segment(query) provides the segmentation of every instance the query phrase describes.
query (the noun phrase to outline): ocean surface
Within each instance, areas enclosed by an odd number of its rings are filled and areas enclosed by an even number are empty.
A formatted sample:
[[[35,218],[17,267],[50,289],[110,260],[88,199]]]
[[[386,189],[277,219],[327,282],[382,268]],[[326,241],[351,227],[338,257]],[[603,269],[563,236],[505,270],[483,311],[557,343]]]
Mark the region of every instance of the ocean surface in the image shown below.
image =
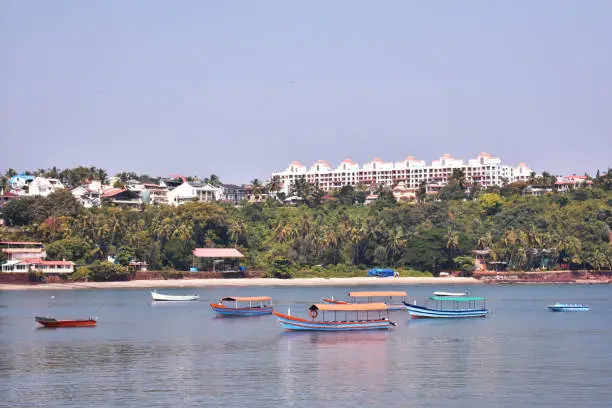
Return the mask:
[[[407,290],[409,300],[422,300],[436,290],[470,290],[473,295],[487,297],[488,318],[449,320],[410,320],[407,311],[391,312],[391,319],[399,325],[387,332],[317,333],[284,333],[274,316],[243,318],[216,318],[207,303],[227,295],[271,295],[282,313],[290,306],[292,315],[306,315],[308,306],[324,297],[345,298],[348,290],[370,288],[324,287],[279,288],[275,287],[189,289],[167,289],[159,292],[173,294],[200,294],[200,302],[152,304],[149,290],[0,291],[0,407],[406,407],[611,407],[612,403],[612,285],[479,285],[466,287],[425,285],[376,287],[372,290]],[[97,328],[38,329],[33,317],[39,315],[61,318],[98,317]],[[552,313],[545,306],[559,301],[590,304],[591,312]]]

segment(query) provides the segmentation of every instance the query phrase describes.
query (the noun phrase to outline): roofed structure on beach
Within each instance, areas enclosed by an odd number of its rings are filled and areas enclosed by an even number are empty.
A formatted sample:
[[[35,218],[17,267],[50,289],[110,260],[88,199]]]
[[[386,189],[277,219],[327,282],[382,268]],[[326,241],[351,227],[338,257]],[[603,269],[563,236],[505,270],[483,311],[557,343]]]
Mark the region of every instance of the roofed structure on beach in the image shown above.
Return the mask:
[[[241,252],[234,248],[195,248],[192,252],[195,257],[204,258],[243,258],[244,256]]]

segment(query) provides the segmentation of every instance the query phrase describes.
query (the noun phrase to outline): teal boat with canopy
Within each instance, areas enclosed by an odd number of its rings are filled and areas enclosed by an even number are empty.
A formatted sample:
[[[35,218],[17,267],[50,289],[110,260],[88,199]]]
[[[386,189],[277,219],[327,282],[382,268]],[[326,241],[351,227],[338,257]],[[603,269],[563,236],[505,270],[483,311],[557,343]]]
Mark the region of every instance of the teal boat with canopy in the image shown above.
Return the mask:
[[[486,308],[486,300],[481,297],[472,297],[460,296],[456,297],[450,296],[431,296],[423,306],[403,302],[412,318],[456,318],[479,317],[483,317],[487,316],[488,312]]]

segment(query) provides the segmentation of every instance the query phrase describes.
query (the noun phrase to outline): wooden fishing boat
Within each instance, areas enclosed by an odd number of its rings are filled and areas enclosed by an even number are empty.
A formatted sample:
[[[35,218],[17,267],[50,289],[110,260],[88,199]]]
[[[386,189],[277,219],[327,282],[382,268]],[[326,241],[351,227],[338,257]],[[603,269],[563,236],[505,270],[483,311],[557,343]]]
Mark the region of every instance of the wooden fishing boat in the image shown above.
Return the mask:
[[[413,318],[457,318],[480,317],[485,317],[488,313],[485,299],[480,297],[468,297],[432,296],[426,302],[424,306],[421,306],[404,302],[405,307]]]
[[[351,303],[359,304],[359,299],[365,299],[369,303],[381,302],[387,304],[389,312],[390,311],[406,310],[403,304],[407,295],[406,291],[358,291],[354,292],[350,292],[349,296],[351,299]],[[395,303],[396,301],[400,303]]]
[[[388,329],[396,324],[389,320],[388,315],[388,308],[386,304],[382,303],[368,303],[366,304],[314,304],[309,307],[309,313],[311,320],[290,315],[290,310],[286,315],[275,311],[274,312],[283,328],[288,331],[344,331],[375,330]],[[326,313],[331,320],[325,319]],[[321,318],[317,320],[318,316],[321,311]]]
[[[219,303],[211,303],[210,306],[218,316],[256,316],[269,314],[273,313],[272,298],[267,296],[261,296],[257,297],[225,297],[220,299]],[[233,305],[224,305],[223,302],[233,302]]]
[[[366,299],[367,303],[381,302],[387,304],[389,311],[405,310],[405,306],[402,303],[407,295],[405,291],[362,291],[360,292],[351,292],[348,294],[351,299],[348,301],[335,300],[333,297],[329,298],[322,298],[323,301],[328,304],[361,304],[366,302],[359,302],[360,299]],[[398,298],[399,303],[394,303],[393,298]]]
[[[152,291],[151,294],[153,300],[156,301],[196,301],[199,299],[199,295],[168,295],[155,292],[157,291]]]
[[[456,297],[465,296],[469,295],[469,292],[449,292],[439,291],[435,291],[434,294],[434,296],[443,296]]]
[[[94,318],[85,319],[59,320],[49,317],[35,317],[35,321],[45,327],[53,328],[74,327],[87,327],[96,326],[97,322]]]
[[[576,311],[589,311],[590,309],[591,308],[587,305],[583,304],[570,304],[556,303],[552,305],[548,305],[547,308],[551,311],[557,312]]]

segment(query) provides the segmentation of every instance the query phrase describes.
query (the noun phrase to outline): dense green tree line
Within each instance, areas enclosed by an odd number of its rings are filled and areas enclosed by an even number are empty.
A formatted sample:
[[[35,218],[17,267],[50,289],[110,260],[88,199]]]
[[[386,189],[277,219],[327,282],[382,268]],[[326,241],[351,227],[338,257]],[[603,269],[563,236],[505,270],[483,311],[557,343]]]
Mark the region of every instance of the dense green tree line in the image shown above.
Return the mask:
[[[612,192],[597,187],[541,197],[526,197],[497,190],[484,191],[471,199],[453,199],[398,205],[390,194],[383,192],[377,201],[368,206],[356,204],[363,196],[358,190],[342,189],[335,202],[321,202],[312,191],[305,191],[312,197],[306,205],[284,206],[272,199],[262,203],[234,206],[212,203],[189,203],[178,207],[162,206],[145,206],[138,210],[109,207],[86,209],[79,207],[68,191],[59,191],[47,197],[26,198],[13,201],[3,207],[3,215],[9,225],[23,226],[23,232],[2,232],[2,239],[40,240],[46,243],[49,258],[70,259],[84,265],[113,255],[124,265],[132,258],[147,261],[152,269],[168,268],[186,270],[192,263],[191,250],[196,247],[215,247],[236,246],[246,254],[245,264],[249,267],[267,269],[276,266],[278,270],[308,268],[318,265],[322,268],[402,267],[436,273],[443,270],[470,270],[473,250],[489,248],[492,261],[507,263],[510,269],[529,270],[540,268],[557,268],[561,263],[575,269],[612,269],[610,235],[612,220]],[[452,198],[463,189],[452,185]]]

